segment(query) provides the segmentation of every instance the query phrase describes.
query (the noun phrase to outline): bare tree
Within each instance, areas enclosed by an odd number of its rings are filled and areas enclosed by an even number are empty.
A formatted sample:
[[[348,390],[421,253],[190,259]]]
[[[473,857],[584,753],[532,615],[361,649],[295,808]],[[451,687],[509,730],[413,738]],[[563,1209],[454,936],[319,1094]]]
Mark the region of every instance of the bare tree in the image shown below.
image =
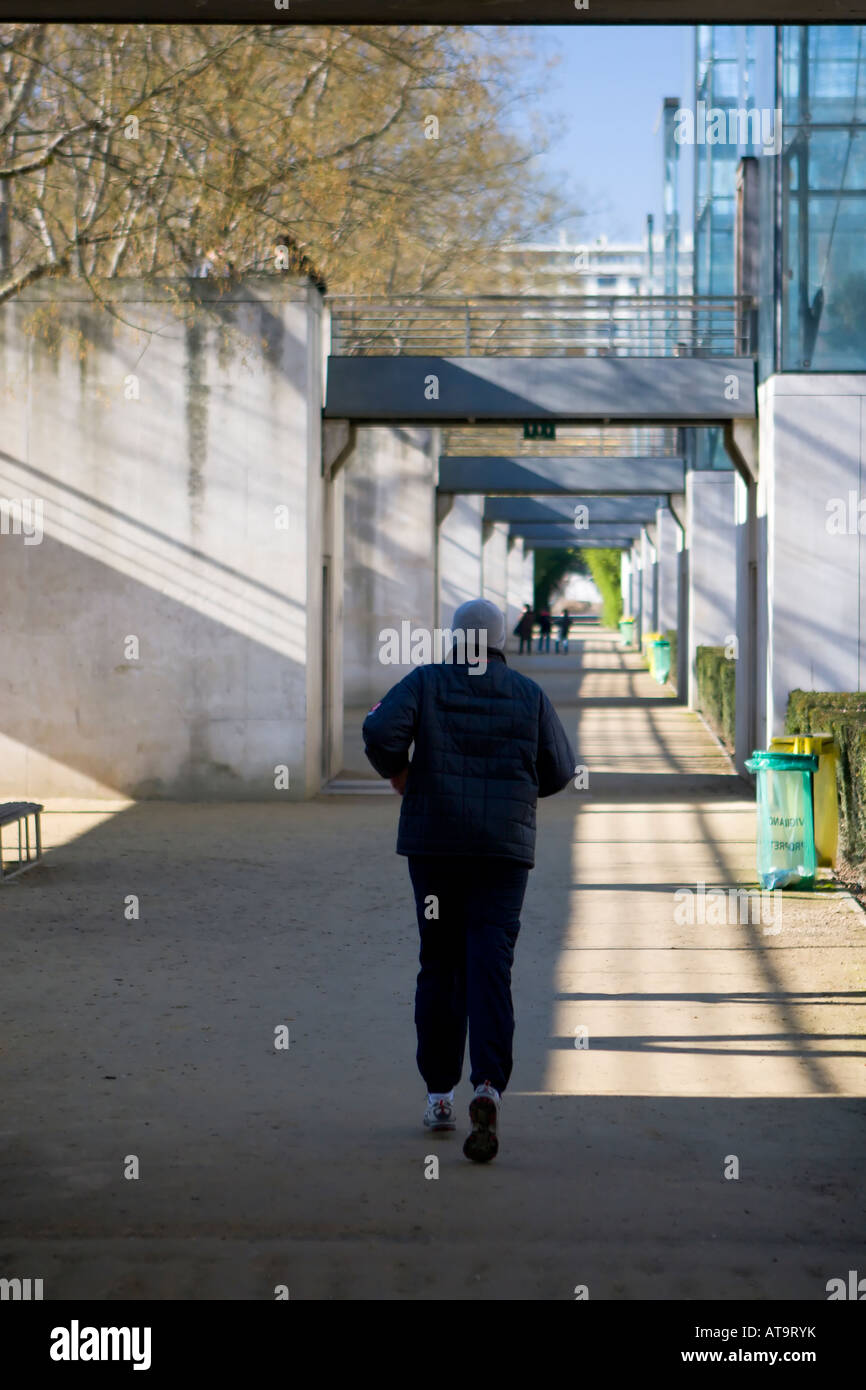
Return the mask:
[[[532,97],[520,75],[540,68],[509,31],[400,26],[289,28],[255,26],[36,25],[0,24],[0,302],[50,274],[82,276],[100,297],[115,276],[183,277],[200,274],[238,275],[284,268],[307,270],[335,289],[393,293],[413,290],[491,288],[496,246],[539,232],[570,210],[535,171],[542,139],[514,133],[513,109]]]

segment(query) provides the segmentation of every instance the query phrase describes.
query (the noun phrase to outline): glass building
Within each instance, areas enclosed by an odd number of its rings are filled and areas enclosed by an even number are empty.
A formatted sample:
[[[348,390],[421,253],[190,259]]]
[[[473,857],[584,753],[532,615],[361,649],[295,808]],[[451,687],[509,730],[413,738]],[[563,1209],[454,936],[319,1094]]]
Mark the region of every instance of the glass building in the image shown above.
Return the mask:
[[[786,371],[846,371],[866,368],[866,25],[844,26],[697,26],[695,40],[696,110],[726,112],[726,139],[700,143],[701,122],[696,119],[694,233],[694,286],[699,294],[732,294],[735,289],[736,168],[744,155],[757,158],[760,207],[759,287],[760,305],[759,378]],[[781,132],[775,128],[781,110]]]
[[[755,122],[741,122],[734,113],[755,107],[755,27],[700,25],[695,29],[695,92],[694,281],[695,294],[726,295],[734,294],[734,228],[737,166],[741,156],[757,153],[757,143],[748,137],[756,133]]]
[[[696,294],[729,295],[736,291],[736,247],[737,172],[742,158],[753,157],[757,170],[759,244],[757,248],[759,312],[758,373],[760,382],[779,372],[866,371],[866,26],[698,26],[695,31],[694,288]],[[704,430],[692,439],[694,466],[706,468],[729,467],[719,431]]]
[[[734,240],[737,168],[741,157],[755,154],[761,135],[754,121],[740,119],[738,113],[755,109],[755,61],[756,31],[754,26],[697,25],[695,29],[694,188],[694,285],[696,294],[729,296],[735,292]],[[694,467],[730,469],[731,465],[719,429],[698,431],[690,441]]]
[[[772,73],[783,114],[783,142],[773,188],[766,191],[764,204],[775,205],[780,308],[777,333],[764,335],[761,371],[841,371],[866,369],[866,71],[866,48],[863,26],[785,26],[774,31]],[[762,264],[762,298],[766,305],[774,288],[774,269],[767,255]]]

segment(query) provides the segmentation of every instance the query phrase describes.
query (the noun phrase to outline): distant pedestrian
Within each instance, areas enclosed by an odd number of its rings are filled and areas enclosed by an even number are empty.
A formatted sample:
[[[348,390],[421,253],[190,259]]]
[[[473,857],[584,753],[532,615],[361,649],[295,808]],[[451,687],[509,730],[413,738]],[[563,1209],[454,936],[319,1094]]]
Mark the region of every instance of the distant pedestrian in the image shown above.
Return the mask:
[[[476,671],[456,644],[452,661],[416,667],[375,705],[362,725],[366,756],[403,797],[396,852],[407,857],[420,935],[420,965],[415,1000],[418,1068],[428,1088],[424,1126],[433,1131],[455,1130],[454,1089],[461,1078],[468,1029],[473,1096],[468,1110],[472,1128],[462,1151],[475,1163],[489,1162],[497,1153],[500,1100],[511,1076],[514,1021],[510,975],[529,870],[535,865],[536,802],[567,787],[575,767],[575,754],[550,700],[538,684],[506,665],[506,623],[496,606],[481,598],[464,604],[454,613],[453,631],[484,633],[486,667]]]
[[[531,653],[531,643],[533,632],[535,616],[529,604],[525,604],[522,614],[514,630],[514,635],[519,637],[519,654],[523,654],[524,650]]]
[[[538,652],[550,651],[551,618],[548,611],[544,610],[539,615],[539,624],[540,630]]]
[[[558,634],[555,638],[555,651],[559,651],[561,642],[564,653],[567,653],[569,649],[569,636],[571,621],[571,616],[567,610],[564,610],[557,620],[558,628]]]

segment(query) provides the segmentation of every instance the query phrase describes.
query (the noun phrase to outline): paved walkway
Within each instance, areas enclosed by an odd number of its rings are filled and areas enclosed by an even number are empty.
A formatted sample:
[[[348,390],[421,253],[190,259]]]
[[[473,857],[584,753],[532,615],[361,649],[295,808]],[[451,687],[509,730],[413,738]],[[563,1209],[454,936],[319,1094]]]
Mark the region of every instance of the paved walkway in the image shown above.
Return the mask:
[[[0,1129],[5,1198],[0,1223],[0,1276],[43,1277],[46,1297],[273,1298],[276,1284],[301,1298],[572,1299],[579,1284],[594,1298],[824,1299],[826,1280],[863,1266],[864,916],[844,893],[785,896],[781,923],[684,920],[697,891],[753,882],[754,804],[699,719],[679,706],[605,635],[586,636],[576,653],[513,659],[546,686],[576,739],[590,784],[540,804],[538,865],[531,877],[516,960],[517,1062],[503,1111],[501,1156],[488,1169],[465,1162],[461,1135],[432,1138],[419,1128],[424,1092],[414,1069],[412,1016],[416,939],[405,862],[392,853],[398,804],[392,796],[331,796],[281,807],[142,804],[115,812],[46,815],[47,864],[0,890],[7,967],[0,982],[6,1098]],[[289,1026],[289,1050],[274,1049],[274,1028]],[[140,1160],[138,1180],[123,1178],[128,1155]],[[139,897],[139,919],[125,919],[128,895]]]

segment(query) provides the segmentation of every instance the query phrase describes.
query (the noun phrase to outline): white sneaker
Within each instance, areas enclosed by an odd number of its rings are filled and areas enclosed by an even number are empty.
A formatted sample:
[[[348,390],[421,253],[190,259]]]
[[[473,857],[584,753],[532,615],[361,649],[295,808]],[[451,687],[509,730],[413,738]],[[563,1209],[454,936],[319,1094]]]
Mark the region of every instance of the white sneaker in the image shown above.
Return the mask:
[[[453,1102],[445,1098],[430,1101],[425,1112],[423,1123],[426,1128],[435,1131],[452,1131],[456,1129],[456,1121]]]

